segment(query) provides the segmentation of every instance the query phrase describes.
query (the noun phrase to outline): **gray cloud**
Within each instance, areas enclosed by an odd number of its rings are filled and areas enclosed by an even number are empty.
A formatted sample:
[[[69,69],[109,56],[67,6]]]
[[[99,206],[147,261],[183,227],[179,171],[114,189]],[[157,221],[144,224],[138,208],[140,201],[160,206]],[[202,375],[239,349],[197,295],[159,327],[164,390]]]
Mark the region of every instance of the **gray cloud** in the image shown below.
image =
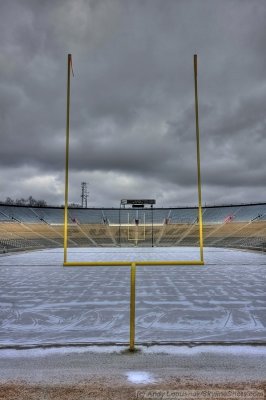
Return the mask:
[[[265,149],[266,56],[264,51],[266,4],[263,0],[245,1],[220,1],[216,0],[188,1],[148,1],[107,0],[103,1],[67,0],[14,0],[0,3],[0,134],[1,198],[34,195],[55,204],[63,204],[65,131],[66,55],[72,52],[75,76],[72,81],[71,126],[71,201],[79,201],[81,180],[90,182],[90,205],[117,205],[121,197],[156,197],[159,205],[188,205],[197,203],[193,67],[193,54],[198,52],[201,146],[203,197],[205,202],[260,201],[266,198],[264,189],[266,172]]]

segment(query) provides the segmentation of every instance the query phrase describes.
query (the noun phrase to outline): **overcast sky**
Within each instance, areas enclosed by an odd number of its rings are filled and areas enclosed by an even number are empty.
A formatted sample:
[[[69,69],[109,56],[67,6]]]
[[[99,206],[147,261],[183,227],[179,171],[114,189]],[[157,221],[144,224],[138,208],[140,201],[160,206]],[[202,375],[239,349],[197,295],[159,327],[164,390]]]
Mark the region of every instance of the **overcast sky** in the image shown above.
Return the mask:
[[[66,70],[67,54],[72,52],[75,77],[72,79],[69,201],[80,202],[80,185],[82,181],[88,182],[89,206],[118,206],[121,198],[156,198],[158,206],[197,205],[196,155],[194,101],[193,54],[198,53],[199,115],[201,138],[202,189],[203,202],[209,204],[266,201],[266,0],[260,0],[145,0],[0,0],[0,199],[32,196],[55,205],[63,204],[64,198],[65,111],[66,105]]]

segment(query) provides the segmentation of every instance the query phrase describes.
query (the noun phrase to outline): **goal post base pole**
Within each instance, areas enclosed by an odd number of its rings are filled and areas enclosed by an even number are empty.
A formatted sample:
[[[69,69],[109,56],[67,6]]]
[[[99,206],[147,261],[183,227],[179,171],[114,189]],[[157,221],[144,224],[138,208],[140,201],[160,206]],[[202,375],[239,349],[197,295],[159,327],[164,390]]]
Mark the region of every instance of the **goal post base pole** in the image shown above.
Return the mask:
[[[130,345],[129,349],[132,353],[135,349],[135,305],[136,285],[136,264],[132,262],[131,266],[130,283]]]

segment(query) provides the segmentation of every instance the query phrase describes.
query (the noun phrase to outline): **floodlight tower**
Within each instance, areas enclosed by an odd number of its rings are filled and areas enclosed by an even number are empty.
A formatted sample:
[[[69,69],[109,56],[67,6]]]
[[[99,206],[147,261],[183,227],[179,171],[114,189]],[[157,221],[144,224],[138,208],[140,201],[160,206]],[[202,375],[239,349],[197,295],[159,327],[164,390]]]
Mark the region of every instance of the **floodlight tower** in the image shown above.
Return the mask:
[[[81,200],[82,200],[81,202],[82,208],[87,208],[88,193],[87,188],[87,184],[86,182],[82,182],[81,185]]]

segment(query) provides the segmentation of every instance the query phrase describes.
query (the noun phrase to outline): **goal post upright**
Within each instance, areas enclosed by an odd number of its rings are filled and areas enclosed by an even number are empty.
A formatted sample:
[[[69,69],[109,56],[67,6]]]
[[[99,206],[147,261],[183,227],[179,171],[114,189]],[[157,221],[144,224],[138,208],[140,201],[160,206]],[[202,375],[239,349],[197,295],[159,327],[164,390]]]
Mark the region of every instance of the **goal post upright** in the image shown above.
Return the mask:
[[[69,149],[70,127],[70,80],[71,68],[73,75],[72,58],[71,54],[68,54],[67,63],[67,90],[66,113],[66,136],[65,159],[65,193],[64,216],[64,258],[63,265],[67,267],[80,266],[136,266],[160,266],[165,265],[169,266],[180,265],[204,265],[203,248],[203,230],[202,209],[201,186],[200,155],[200,141],[198,107],[197,67],[197,54],[194,55],[194,78],[195,100],[196,140],[197,166],[198,207],[199,240],[200,260],[167,260],[157,261],[159,260],[141,261],[137,260],[131,261],[68,261],[68,204],[69,182]],[[120,212],[119,214],[119,223],[120,221]],[[120,228],[120,222],[119,224],[119,230]]]
[[[198,101],[198,85],[197,80],[198,82],[197,75],[197,54],[194,54],[194,77],[195,99],[195,111],[196,133],[197,155],[197,174],[198,196],[198,215],[199,227],[200,249],[200,259],[203,263],[204,262],[203,251],[203,230],[202,211],[202,207],[201,184],[201,178],[200,155],[200,139],[199,124]]]
[[[68,262],[67,261],[68,238],[68,202],[69,180],[69,139],[70,117],[70,70],[72,62],[72,58],[71,54],[68,54],[67,63],[67,90],[66,113],[66,138],[65,161],[65,193],[64,216],[64,263]]]

